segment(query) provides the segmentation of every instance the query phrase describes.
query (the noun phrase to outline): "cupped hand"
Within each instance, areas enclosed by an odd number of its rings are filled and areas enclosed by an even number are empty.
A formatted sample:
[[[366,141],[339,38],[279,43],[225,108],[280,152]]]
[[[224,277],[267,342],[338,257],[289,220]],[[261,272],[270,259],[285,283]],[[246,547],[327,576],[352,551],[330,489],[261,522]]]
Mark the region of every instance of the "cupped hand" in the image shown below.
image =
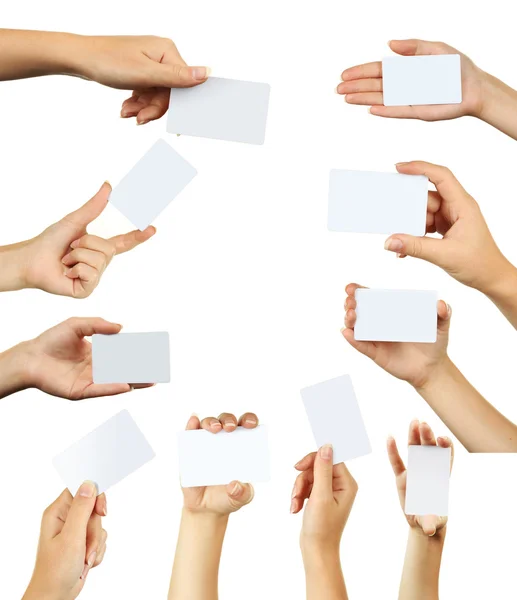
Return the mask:
[[[402,234],[395,234],[386,239],[385,248],[402,256],[406,255],[423,259],[440,267],[459,282],[487,293],[496,286],[506,272],[514,269],[498,248],[490,232],[477,202],[469,195],[451,172],[445,167],[420,161],[397,164],[398,173],[410,175],[425,175],[436,186],[436,191],[429,191],[428,196],[426,230],[428,234],[437,233],[443,237],[418,237]]]
[[[74,600],[83,589],[87,575],[91,569],[101,564],[105,555],[107,534],[103,528],[101,516],[105,516],[106,512],[104,494],[98,497],[95,484],[91,482],[83,482],[74,498],[67,489],[45,511],[42,519],[40,537],[34,573],[23,600],[35,600],[39,598],[57,598],[65,600]]]
[[[254,491],[251,484],[234,481],[226,485],[182,488],[184,497],[184,508],[189,511],[197,513],[202,512],[225,516],[235,512],[251,502],[254,496]],[[188,421],[186,429],[191,430],[203,429],[215,435],[219,434],[223,431],[230,433],[234,432],[239,426],[252,430],[258,426],[258,417],[252,413],[246,413],[238,419],[230,413],[223,413],[217,418],[211,417],[205,418],[201,421],[194,414]]]
[[[157,230],[151,225],[143,231],[137,230],[108,239],[104,239],[87,233],[87,228],[106,208],[111,191],[111,187],[106,181],[97,194],[80,208],[49,227],[38,236],[24,243],[22,250],[24,256],[20,258],[25,266],[26,287],[38,288],[49,293],[77,298],[87,298],[97,286],[104,272],[114,256],[128,251],[151,238]]]
[[[128,392],[135,388],[149,387],[153,384],[97,384],[93,383],[91,343],[83,338],[98,334],[118,334],[123,326],[97,318],[88,318],[71,318],[46,331],[36,338],[20,346],[25,349],[28,374],[28,387],[34,387],[54,396],[74,400],[113,395]]]
[[[308,546],[328,547],[334,550],[339,548],[341,537],[352,508],[358,488],[357,484],[344,463],[333,465],[333,449],[331,445],[324,445],[317,451],[307,455],[294,466],[300,473],[297,477],[293,489],[291,501],[291,513],[295,514],[301,511],[306,500],[301,536],[302,549]]]
[[[410,39],[408,40],[396,40],[388,42],[391,50],[400,55],[407,56],[430,55],[459,54],[461,59],[462,87],[462,102],[458,104],[418,106],[383,106],[383,97],[382,62],[378,61],[349,68],[342,73],[342,81],[337,87],[337,93],[344,95],[348,104],[369,105],[371,114],[384,117],[410,119],[418,119],[426,121],[447,120],[469,115],[478,117],[482,114],[485,95],[485,82],[486,74],[474,64],[472,60],[454,48],[441,42],[431,42],[422,40]]]
[[[447,437],[438,437],[436,440],[432,430],[427,423],[415,420],[410,423],[408,445],[417,445],[438,446],[444,448],[451,448],[451,470],[452,468],[454,453],[454,448],[451,440]],[[398,450],[394,437],[389,437],[387,441],[387,447],[388,455],[396,480],[397,489],[402,510],[405,511],[405,504],[407,477],[407,470]],[[408,522],[411,527],[420,528],[425,535],[430,536],[435,535],[439,531],[445,528],[448,518],[444,516],[430,515],[405,515]]]
[[[392,375],[409,383],[417,388],[422,387],[432,376],[433,371],[448,358],[447,353],[451,313],[450,307],[442,299],[437,304],[437,341],[433,343],[387,342],[357,341],[354,336],[354,329],[357,316],[356,312],[357,304],[355,297],[356,289],[364,287],[354,283],[346,287],[347,297],[345,303],[345,328],[341,330],[343,336],[351,346],[372,360],[379,366]]]

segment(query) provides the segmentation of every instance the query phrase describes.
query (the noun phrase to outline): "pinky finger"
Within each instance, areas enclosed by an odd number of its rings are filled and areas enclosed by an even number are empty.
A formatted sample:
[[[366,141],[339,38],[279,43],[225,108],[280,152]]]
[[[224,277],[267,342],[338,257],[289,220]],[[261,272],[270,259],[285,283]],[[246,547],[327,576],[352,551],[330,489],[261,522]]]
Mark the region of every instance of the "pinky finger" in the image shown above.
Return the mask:
[[[417,118],[415,113],[413,107],[395,106],[386,106],[382,105],[382,102],[376,102],[371,105],[370,112],[372,115],[379,116],[389,118],[395,118],[408,119]]]
[[[361,105],[365,105],[369,106],[382,104],[383,100],[383,96],[382,92],[361,92],[357,93],[350,93],[345,96],[345,100],[348,104]]]

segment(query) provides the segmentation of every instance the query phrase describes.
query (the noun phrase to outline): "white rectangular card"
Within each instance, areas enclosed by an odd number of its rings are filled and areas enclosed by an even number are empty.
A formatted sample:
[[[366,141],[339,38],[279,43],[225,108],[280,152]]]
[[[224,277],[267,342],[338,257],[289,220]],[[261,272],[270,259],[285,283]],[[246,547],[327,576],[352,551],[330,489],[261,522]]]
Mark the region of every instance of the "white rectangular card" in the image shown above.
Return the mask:
[[[357,317],[354,332],[355,339],[361,341],[419,342],[428,343],[436,343],[437,331],[437,307],[438,297],[436,291],[416,290],[357,289],[355,295],[357,304],[356,311]]]
[[[451,449],[432,446],[409,445],[408,450],[407,485],[405,505],[405,513],[409,515],[427,515],[448,516],[448,508],[449,486]]]
[[[428,180],[425,176],[390,173],[341,170],[331,170],[329,181],[328,220],[328,230],[336,232],[374,233],[386,234],[403,233],[418,236],[425,235],[428,192]]]
[[[384,58],[382,62],[383,88],[383,101],[385,106],[435,105],[446,104],[458,104],[462,102],[461,59],[458,54],[446,55],[410,56],[411,57],[395,56]]]
[[[336,464],[371,453],[371,447],[357,400],[355,395],[350,376],[345,375],[302,389],[301,394],[305,407],[318,448],[326,444],[333,444],[334,464]]]
[[[267,426],[260,425],[254,429],[248,429],[241,427],[230,433],[224,431],[214,434],[204,430],[183,431],[178,434],[179,450],[179,466],[181,483],[182,487],[191,487],[221,485],[226,485],[236,480],[246,483],[251,482],[264,482],[270,480],[270,464]]]
[[[160,139],[153,145],[115,187],[110,196],[110,203],[115,207],[140,230],[146,229],[166,207],[187,185],[197,174],[196,169],[191,165],[166,142]]]
[[[260,145],[264,143],[270,92],[270,88],[268,84],[211,77],[205,82],[192,88],[175,88],[171,89],[167,126],[167,132],[230,141],[240,142]]]
[[[123,333],[111,335],[96,334],[92,336],[92,358],[93,382],[97,384],[118,383],[140,384],[145,383],[168,383],[170,379],[170,361],[169,334],[165,332],[146,332],[142,333]]]
[[[127,410],[123,410],[114,416],[54,458],[53,464],[62,479],[70,491],[74,495],[82,483],[87,480],[96,483],[99,495],[154,458],[155,454],[151,447]]]

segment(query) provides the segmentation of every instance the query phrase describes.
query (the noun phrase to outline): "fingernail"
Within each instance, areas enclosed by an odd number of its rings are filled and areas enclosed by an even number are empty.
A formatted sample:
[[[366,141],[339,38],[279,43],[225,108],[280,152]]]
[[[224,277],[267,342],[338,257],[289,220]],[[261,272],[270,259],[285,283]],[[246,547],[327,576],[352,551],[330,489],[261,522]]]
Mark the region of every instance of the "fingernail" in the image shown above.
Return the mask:
[[[85,481],[79,488],[76,495],[81,497],[90,498],[94,497],[97,492],[97,487],[95,483],[91,481]]]
[[[250,425],[256,425],[257,423],[258,422],[254,419],[246,419],[245,422],[246,423]]]
[[[228,421],[224,423],[226,428],[230,428],[234,429],[236,426],[236,424],[232,421]]]
[[[80,239],[77,239],[73,241],[70,245],[71,248],[75,248],[79,245]]]
[[[105,497],[104,503],[103,516],[107,516],[108,513],[107,508],[107,500]]]
[[[137,126],[144,125],[149,122],[149,120],[145,120],[139,121],[137,119]]]
[[[215,429],[217,430],[221,429],[222,426],[220,422],[216,421],[217,422],[214,422],[210,425],[211,429]]]
[[[238,496],[240,493],[242,489],[242,487],[240,483],[238,482],[236,482],[230,493],[231,496]]]
[[[447,311],[449,316],[451,315],[452,311],[452,310],[451,306],[447,303],[446,305],[447,307]]]
[[[86,578],[89,571],[90,567],[86,564],[83,569],[80,579],[84,581]]]
[[[87,562],[87,566],[90,568],[92,567],[95,561],[97,556],[97,552],[95,551],[93,552],[92,552],[88,558]]]
[[[341,334],[344,335],[345,330],[346,332],[346,327],[344,327],[340,329]]]
[[[331,459],[332,457],[333,452],[333,448],[331,444],[326,444],[320,448],[320,455],[323,460],[327,461]]]
[[[203,80],[207,78],[210,74],[210,69],[205,67],[195,67],[191,69],[191,74],[193,79],[198,80]]]
[[[396,166],[403,166],[409,164],[407,161],[405,162],[399,162],[394,165]]]
[[[62,263],[66,265],[66,262],[69,258],[70,254],[66,254],[62,259]]]
[[[295,510],[296,502],[295,504],[294,498],[291,503],[290,509],[290,513],[293,514],[294,514]]]
[[[297,493],[296,492],[296,488],[294,488],[292,492],[291,499],[297,498],[296,497]]]
[[[384,248],[386,250],[394,252],[398,252],[403,249],[403,242],[400,240],[396,238],[392,238],[390,237],[385,241]]]
[[[429,533],[429,537],[433,537],[436,533],[436,528],[430,535]]]

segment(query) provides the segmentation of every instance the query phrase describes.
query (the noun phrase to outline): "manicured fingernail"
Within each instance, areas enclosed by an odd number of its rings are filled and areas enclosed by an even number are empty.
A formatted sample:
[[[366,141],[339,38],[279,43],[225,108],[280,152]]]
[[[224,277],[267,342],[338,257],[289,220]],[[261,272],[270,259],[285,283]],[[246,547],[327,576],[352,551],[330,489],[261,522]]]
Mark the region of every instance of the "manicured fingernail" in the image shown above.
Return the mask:
[[[323,460],[327,461],[331,459],[333,454],[333,448],[331,444],[326,444],[320,448],[320,455]]]
[[[80,241],[80,239],[77,239],[73,241],[70,245],[71,248],[75,248],[79,245]]]
[[[92,552],[88,558],[87,562],[87,566],[90,568],[92,567],[95,561],[97,556],[97,552],[95,551],[93,552]]]
[[[236,482],[230,493],[231,496],[238,496],[240,493],[242,489],[242,487],[240,483],[238,482]]]
[[[148,123],[149,121],[150,120],[146,120],[138,121],[137,119],[137,126],[144,125]]]
[[[397,238],[393,238],[389,237],[385,242],[384,246],[385,250],[391,251],[394,252],[398,252],[403,249],[403,242]]]
[[[232,421],[228,421],[224,424],[226,428],[228,428],[232,429],[236,428],[236,424]]]
[[[245,423],[251,425],[256,425],[257,423],[258,422],[254,419],[248,418],[249,419],[245,419]]]
[[[294,515],[296,504],[295,500],[293,499],[290,506],[290,513]]]
[[[396,166],[403,166],[409,164],[407,161],[405,162],[399,162],[394,165]]]
[[[210,69],[205,67],[195,67],[191,69],[191,74],[193,79],[198,80],[203,80],[207,78],[210,74]]]
[[[84,581],[85,580],[90,569],[90,567],[86,564],[83,569],[80,579]]]
[[[97,488],[95,483],[90,481],[84,481],[79,488],[76,495],[81,497],[90,498],[94,497],[97,492]]]
[[[217,421],[214,421],[210,426],[211,429],[216,430],[220,430],[222,427],[221,423]]]

